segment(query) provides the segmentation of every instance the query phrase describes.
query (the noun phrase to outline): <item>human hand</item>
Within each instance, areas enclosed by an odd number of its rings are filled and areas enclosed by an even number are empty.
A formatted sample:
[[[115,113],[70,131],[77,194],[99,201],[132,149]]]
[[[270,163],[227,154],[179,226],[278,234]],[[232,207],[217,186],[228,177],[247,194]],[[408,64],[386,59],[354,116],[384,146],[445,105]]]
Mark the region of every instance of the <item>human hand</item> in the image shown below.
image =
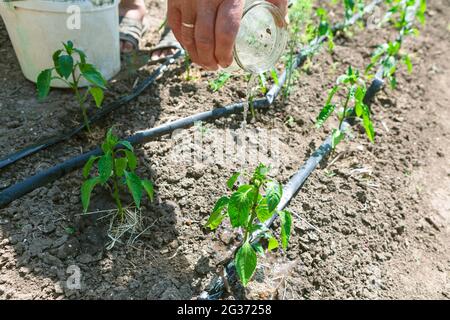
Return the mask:
[[[176,37],[189,54],[192,61],[210,70],[216,70],[220,67],[228,67],[233,62],[233,49],[243,12],[245,0],[168,0],[168,24],[172,29]],[[279,7],[284,15],[287,11],[287,4],[288,0],[267,0]]]

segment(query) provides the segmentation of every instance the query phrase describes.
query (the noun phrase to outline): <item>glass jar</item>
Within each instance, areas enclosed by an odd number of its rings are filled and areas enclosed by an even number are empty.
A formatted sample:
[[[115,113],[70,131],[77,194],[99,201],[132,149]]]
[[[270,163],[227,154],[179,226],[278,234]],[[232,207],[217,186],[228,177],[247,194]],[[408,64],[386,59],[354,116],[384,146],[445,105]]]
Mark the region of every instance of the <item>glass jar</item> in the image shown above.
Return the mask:
[[[272,69],[281,57],[286,46],[288,38],[287,25],[280,9],[268,1],[247,0],[245,5],[240,27],[236,39],[233,52],[234,60],[231,66],[224,70],[228,72],[233,72],[240,69],[253,74],[258,74]]]

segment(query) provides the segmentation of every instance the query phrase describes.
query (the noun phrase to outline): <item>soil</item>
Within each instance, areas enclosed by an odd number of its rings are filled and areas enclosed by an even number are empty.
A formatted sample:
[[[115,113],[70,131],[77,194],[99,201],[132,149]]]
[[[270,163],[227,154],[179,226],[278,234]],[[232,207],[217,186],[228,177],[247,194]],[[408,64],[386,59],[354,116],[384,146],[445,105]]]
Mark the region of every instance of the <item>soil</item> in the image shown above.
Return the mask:
[[[414,69],[411,75],[401,66],[397,74],[399,84],[396,91],[386,87],[373,104],[376,144],[368,143],[360,126],[355,126],[352,139],[338,146],[334,154],[314,172],[301,191],[290,203],[289,208],[295,215],[291,244],[287,252],[277,252],[260,259],[257,274],[245,292],[248,299],[450,299],[450,279],[450,101],[450,0],[429,1],[426,25],[418,37],[407,39],[404,50],[412,53]],[[255,167],[254,150],[246,163],[232,152],[220,160],[208,161],[206,152],[220,138],[235,139],[243,117],[236,115],[179,132],[176,137],[163,137],[137,148],[140,164],[137,174],[154,180],[157,196],[152,204],[145,199],[142,212],[147,231],[130,245],[118,243],[110,250],[106,250],[108,222],[99,212],[83,216],[80,198],[81,172],[76,171],[53,183],[34,191],[0,210],[0,299],[195,299],[217,275],[217,265],[239,239],[227,223],[214,232],[208,232],[203,226],[216,200],[226,192],[226,180],[239,167]],[[350,34],[337,36],[335,52],[331,54],[324,50],[302,69],[289,98],[257,114],[247,127],[277,138],[277,152],[262,152],[261,156],[274,166],[273,177],[283,183],[289,179],[330,132],[332,122],[323,130],[314,129],[313,122],[326,97],[324,93],[349,64],[364,70],[374,46],[396,36],[389,28],[363,30],[357,27]],[[98,145],[107,129],[114,124],[116,134],[124,137],[166,122],[245,98],[245,82],[238,76],[216,94],[208,90],[208,82],[217,76],[213,73],[193,68],[194,80],[186,81],[182,62],[169,68],[167,73],[137,99],[92,128],[92,134],[82,134],[71,140],[25,159],[0,172],[0,190],[33,174]],[[4,25],[0,21],[0,158],[35,141],[60,133],[82,119],[69,91],[53,90],[46,102],[38,103],[34,84],[24,79]],[[156,67],[145,63],[146,52],[159,40],[157,28],[162,21],[164,10],[159,0],[148,0],[151,28],[138,54],[124,60],[123,70],[111,84],[106,100],[111,101],[131,90],[136,82],[145,78]],[[202,136],[203,148],[191,144],[181,145],[206,161],[193,163],[186,151],[181,162],[174,157],[180,141]],[[91,211],[113,209],[113,200],[99,188],[91,200]],[[67,285],[79,272],[81,276],[81,288]]]

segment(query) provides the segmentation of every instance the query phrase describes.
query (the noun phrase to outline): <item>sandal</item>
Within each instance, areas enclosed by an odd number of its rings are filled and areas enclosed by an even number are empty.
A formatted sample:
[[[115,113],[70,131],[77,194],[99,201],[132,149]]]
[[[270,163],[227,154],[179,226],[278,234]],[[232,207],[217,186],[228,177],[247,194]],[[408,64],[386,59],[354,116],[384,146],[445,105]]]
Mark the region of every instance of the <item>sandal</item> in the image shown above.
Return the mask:
[[[152,56],[155,51],[159,51],[163,52],[165,50],[171,49],[180,50],[182,49],[181,45],[175,37],[173,33],[170,28],[166,26],[161,36],[159,43],[150,50],[149,51],[150,56]],[[166,56],[156,60],[152,60],[152,63],[157,63],[163,61],[168,58],[169,58],[174,55],[170,55]]]
[[[119,16],[119,34],[120,40],[128,42],[132,44],[134,52],[139,49],[139,44],[140,40],[143,36],[147,30],[147,25],[140,21],[136,19],[129,18],[124,16]]]

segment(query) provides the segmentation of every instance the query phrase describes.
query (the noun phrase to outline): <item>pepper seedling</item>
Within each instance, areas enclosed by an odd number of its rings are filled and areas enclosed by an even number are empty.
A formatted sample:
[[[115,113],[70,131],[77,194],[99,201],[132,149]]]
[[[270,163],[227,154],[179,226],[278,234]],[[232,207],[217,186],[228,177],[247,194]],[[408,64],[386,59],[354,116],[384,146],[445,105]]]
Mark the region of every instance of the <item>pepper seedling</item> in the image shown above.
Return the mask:
[[[264,256],[264,249],[259,242],[252,243],[251,234],[258,231],[262,237],[267,240],[267,249],[271,251],[279,246],[278,240],[273,236],[272,232],[263,225],[264,222],[272,218],[275,214],[279,215],[281,222],[281,242],[283,249],[287,249],[291,232],[292,218],[290,213],[286,210],[278,211],[277,208],[282,196],[282,188],[279,183],[268,178],[269,168],[261,163],[255,170],[252,176],[249,176],[249,184],[240,185],[235,192],[232,193],[230,197],[224,196],[218,200],[205,226],[213,230],[217,229],[223,220],[228,216],[233,228],[243,230],[244,236],[242,244],[235,254],[234,261],[239,278],[244,287],[248,284],[256,270],[257,262],[257,253]],[[235,189],[236,181],[242,173],[236,173],[227,181],[227,185],[230,190]]]
[[[63,48],[54,52],[53,59],[54,67],[42,71],[37,78],[37,84],[38,98],[42,100],[47,97],[50,91],[50,85],[53,80],[59,80],[65,82],[74,93],[81,110],[86,128],[90,130],[85,102],[90,94],[93,98],[96,106],[100,108],[104,98],[104,92],[107,83],[100,71],[94,65],[87,63],[87,56],[82,50],[75,48],[72,41],[68,41],[67,43],[63,43]],[[90,85],[84,94],[82,94],[79,85],[83,77]],[[79,61],[74,60],[77,55]],[[55,71],[57,75],[53,75]]]
[[[151,181],[144,179],[140,179],[135,173],[138,163],[138,161],[132,146],[128,141],[120,140],[112,134],[112,128],[107,132],[105,140],[102,146],[103,156],[93,156],[88,160],[83,169],[83,176],[86,180],[81,187],[81,196],[84,212],[86,213],[89,207],[91,194],[96,185],[107,186],[109,181],[112,185],[112,196],[116,203],[119,217],[123,220],[124,216],[124,209],[120,197],[121,186],[126,184],[137,208],[140,209],[141,200],[143,195],[144,190],[151,201],[153,201],[154,193],[153,185]],[[97,174],[93,177],[89,178],[93,165],[97,163]]]
[[[336,83],[330,91],[326,102],[316,120],[316,127],[321,128],[328,118],[339,108],[339,104],[333,103],[333,99],[339,91],[346,91],[345,98],[340,106],[340,110],[336,112],[338,117],[339,123],[337,128],[333,129],[332,134],[332,148],[334,149],[345,137],[346,132],[343,127],[343,124],[345,120],[356,117],[361,119],[368,139],[373,143],[375,134],[372,122],[370,116],[370,108],[364,103],[364,99],[366,92],[366,87],[364,82],[361,78],[358,70],[354,70],[350,65],[347,71],[347,73],[339,77]]]
[[[397,85],[397,80],[395,74],[398,68],[399,62],[403,62],[406,66],[409,73],[413,72],[413,66],[410,54],[401,52],[402,43],[405,36],[416,35],[420,32],[414,26],[414,17],[422,24],[425,24],[426,0],[416,1],[418,0],[398,1],[392,1],[392,5],[381,24],[389,20],[395,28],[399,31],[399,35],[396,40],[385,43],[376,48],[371,57],[371,62],[367,67],[365,71],[366,75],[370,78],[374,78],[373,70],[375,66],[379,66],[382,73],[382,77],[388,80],[393,90]]]

